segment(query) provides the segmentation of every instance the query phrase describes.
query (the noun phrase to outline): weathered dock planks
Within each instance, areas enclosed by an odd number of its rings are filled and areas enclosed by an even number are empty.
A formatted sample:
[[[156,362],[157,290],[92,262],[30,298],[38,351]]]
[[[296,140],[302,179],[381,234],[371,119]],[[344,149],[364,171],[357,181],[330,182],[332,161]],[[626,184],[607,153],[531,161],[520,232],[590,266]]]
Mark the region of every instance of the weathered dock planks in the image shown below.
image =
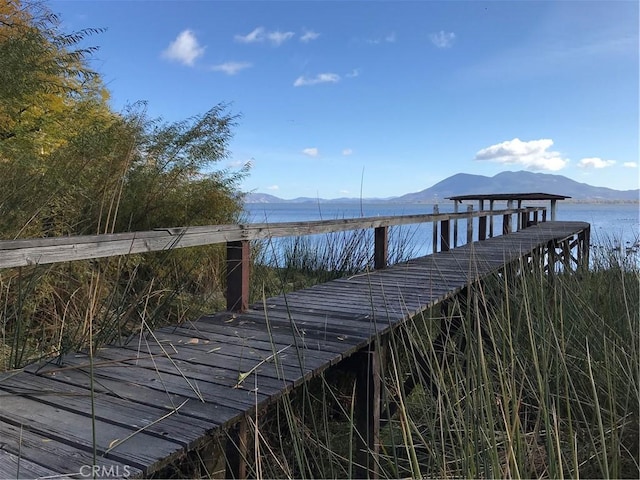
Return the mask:
[[[230,427],[240,419],[372,343],[378,337],[401,325],[406,319],[460,292],[463,288],[544,247],[551,248],[588,230],[589,225],[581,222],[546,222],[503,236],[476,242],[379,270],[342,279],[274,298],[254,305],[244,313],[219,313],[136,337],[127,344],[99,349],[92,358],[85,354],[66,355],[57,363],[44,363],[0,375],[0,477],[58,477],[83,478],[96,465],[122,477],[150,475],[204,443],[209,436]]]

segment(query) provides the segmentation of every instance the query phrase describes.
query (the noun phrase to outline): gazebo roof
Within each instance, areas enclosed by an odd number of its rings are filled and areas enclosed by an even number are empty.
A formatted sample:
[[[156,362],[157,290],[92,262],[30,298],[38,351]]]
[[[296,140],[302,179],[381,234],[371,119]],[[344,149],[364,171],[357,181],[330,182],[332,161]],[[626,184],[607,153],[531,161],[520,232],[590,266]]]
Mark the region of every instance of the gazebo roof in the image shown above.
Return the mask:
[[[570,196],[566,196],[546,193],[501,193],[497,194],[476,194],[462,195],[447,197],[447,199],[456,201],[471,200],[562,200],[570,198]]]

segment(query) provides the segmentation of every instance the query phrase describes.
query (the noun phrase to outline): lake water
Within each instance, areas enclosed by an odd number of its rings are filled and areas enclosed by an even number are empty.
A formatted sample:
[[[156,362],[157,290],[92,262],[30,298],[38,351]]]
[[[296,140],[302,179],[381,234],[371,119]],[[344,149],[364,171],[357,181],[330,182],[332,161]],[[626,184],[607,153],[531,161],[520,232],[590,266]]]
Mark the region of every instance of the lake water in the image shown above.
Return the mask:
[[[309,203],[280,203],[246,204],[245,213],[247,222],[288,222],[396,215],[403,215],[433,213],[433,205],[427,204],[376,203]],[[568,203],[558,202],[557,220],[573,220],[591,223],[592,246],[619,244],[622,248],[637,248],[640,237],[640,212],[638,204],[610,204]],[[403,240],[410,242],[413,253],[422,255],[431,253],[432,228],[430,224],[395,227],[391,229],[391,242]],[[459,245],[466,238],[465,221],[460,221]],[[438,205],[441,213],[453,211],[453,204],[448,202]],[[501,232],[501,217],[495,217],[494,232]],[[476,218],[474,231],[477,232],[477,220]],[[506,207],[495,204],[497,209]],[[467,209],[463,205],[459,211]]]

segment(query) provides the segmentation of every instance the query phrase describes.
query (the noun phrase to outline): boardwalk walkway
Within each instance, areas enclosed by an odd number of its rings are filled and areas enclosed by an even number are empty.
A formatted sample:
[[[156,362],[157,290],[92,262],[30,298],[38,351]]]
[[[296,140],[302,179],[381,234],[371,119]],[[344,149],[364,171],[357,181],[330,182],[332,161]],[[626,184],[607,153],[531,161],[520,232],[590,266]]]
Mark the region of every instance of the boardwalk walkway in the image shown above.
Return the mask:
[[[401,325],[406,319],[458,293],[461,289],[550,244],[573,238],[590,227],[584,222],[544,222],[524,230],[423,257],[377,271],[337,280],[267,300],[238,315],[229,312],[206,316],[192,322],[148,332],[124,346],[103,348],[96,352],[91,364],[86,354],[65,355],[59,364],[41,364],[0,375],[0,477],[91,476],[95,446],[96,463],[116,476],[148,476],[202,444],[211,434],[231,426],[249,412],[274,402],[278,397],[372,343],[375,338]]]

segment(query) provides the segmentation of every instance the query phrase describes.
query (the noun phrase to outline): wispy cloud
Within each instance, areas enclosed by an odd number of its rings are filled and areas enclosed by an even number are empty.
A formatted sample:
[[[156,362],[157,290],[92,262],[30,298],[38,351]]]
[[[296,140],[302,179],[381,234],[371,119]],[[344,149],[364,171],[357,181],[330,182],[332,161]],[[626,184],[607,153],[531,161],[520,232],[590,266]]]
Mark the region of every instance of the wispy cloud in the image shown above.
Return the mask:
[[[320,34],[314,31],[310,30],[305,30],[302,36],[300,36],[300,41],[304,43],[308,43],[309,42],[317,39],[320,35]]]
[[[338,74],[332,73],[321,73],[313,77],[309,77],[301,76],[296,79],[293,85],[296,87],[305,86],[309,86],[324,83],[335,83],[339,82],[341,78]]]
[[[638,166],[637,162],[624,162],[623,165],[624,167],[629,168],[637,168]]]
[[[302,153],[308,156],[312,157],[316,157],[319,155],[319,151],[318,148],[314,147],[310,147],[302,150]]]
[[[613,165],[617,162],[613,160],[604,160],[600,158],[596,157],[591,157],[587,158],[584,158],[579,161],[577,165],[581,168],[595,168],[599,169],[608,167]]]
[[[272,185],[267,187],[267,190],[275,191],[279,190],[279,186],[277,185]]]
[[[253,64],[246,62],[225,62],[225,63],[211,66],[211,70],[215,71],[219,71],[224,73],[228,75],[235,75],[241,71],[245,69],[250,68]]]
[[[360,74],[360,70],[358,69],[353,69],[351,72],[345,75],[348,78],[354,78],[359,76]]]
[[[276,46],[278,46],[290,39],[295,35],[294,32],[286,31],[288,32],[275,31],[273,32],[268,32],[266,36],[269,42]]]
[[[348,156],[353,154],[353,150],[350,148],[346,148],[342,150],[342,155],[344,156]]]
[[[200,45],[195,35],[191,30],[188,29],[181,32],[169,45],[162,53],[162,56],[167,59],[181,63],[188,66],[193,66],[196,59],[204,54],[205,48]]]
[[[253,31],[246,35],[235,35],[235,41],[241,43],[256,43],[264,41],[264,34],[265,30],[264,27],[256,27]]]
[[[560,170],[566,166],[569,160],[562,157],[559,152],[549,150],[553,144],[552,139],[544,139],[525,141],[515,138],[515,139],[507,141],[484,148],[476,153],[475,160],[487,160],[498,163],[520,165],[530,170],[542,170],[555,171]]]
[[[395,43],[397,38],[395,32],[392,32],[383,37],[367,39],[366,42],[370,44],[375,45],[386,43]]]
[[[452,46],[455,40],[456,36],[454,32],[446,32],[442,30],[438,32],[430,34],[429,37],[431,41],[436,47],[441,48],[448,48]]]
[[[253,167],[255,159],[253,157],[247,160],[241,160],[237,159],[227,162],[227,166],[231,168],[237,168],[250,169]]]
[[[249,33],[245,35],[235,35],[234,38],[236,42],[247,44],[268,42],[275,46],[279,46],[294,37],[295,33],[290,31],[283,32],[278,30],[274,31],[267,31],[264,27],[260,26]]]

